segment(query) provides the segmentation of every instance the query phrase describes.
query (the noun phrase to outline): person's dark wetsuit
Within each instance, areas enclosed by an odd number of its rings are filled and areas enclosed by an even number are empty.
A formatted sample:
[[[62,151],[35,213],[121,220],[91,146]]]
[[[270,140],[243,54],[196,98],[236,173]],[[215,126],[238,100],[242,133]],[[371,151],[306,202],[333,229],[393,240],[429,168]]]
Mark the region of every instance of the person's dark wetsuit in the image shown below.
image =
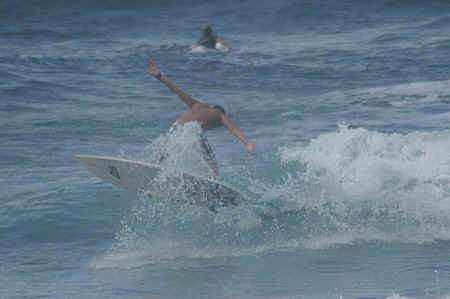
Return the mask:
[[[215,49],[216,47],[217,42],[217,38],[213,33],[212,27],[210,25],[206,25],[203,29],[202,36],[199,42],[198,41],[198,45],[211,49]]]
[[[201,46],[212,49],[216,49],[217,37],[213,35],[209,35],[211,36],[206,36],[202,37],[198,44]]]

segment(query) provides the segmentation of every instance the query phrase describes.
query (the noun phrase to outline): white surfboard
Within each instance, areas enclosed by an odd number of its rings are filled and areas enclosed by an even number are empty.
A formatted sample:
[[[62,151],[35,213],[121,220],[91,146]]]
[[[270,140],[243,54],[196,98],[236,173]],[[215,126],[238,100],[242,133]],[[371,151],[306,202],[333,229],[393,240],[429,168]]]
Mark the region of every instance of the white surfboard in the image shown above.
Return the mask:
[[[219,41],[218,41],[215,46],[216,50],[223,51],[221,52],[226,52],[230,51],[230,48],[228,47],[224,44]]]
[[[89,171],[106,181],[137,194],[160,194],[162,185],[160,175],[162,170],[158,165],[142,162],[110,157],[89,155],[76,155],[75,158],[81,162]],[[223,183],[212,179],[200,177],[195,175],[185,173],[179,176],[164,181],[163,187],[171,190],[165,194],[173,199],[182,200],[206,206],[216,213],[216,208],[233,205],[237,205],[239,201],[245,200],[244,196],[234,188]]]
[[[192,45],[190,51],[192,53],[197,53],[214,52],[218,52],[216,51],[223,52],[229,52],[231,49],[224,44],[220,42],[217,42],[215,46],[215,49],[205,47],[201,45]]]

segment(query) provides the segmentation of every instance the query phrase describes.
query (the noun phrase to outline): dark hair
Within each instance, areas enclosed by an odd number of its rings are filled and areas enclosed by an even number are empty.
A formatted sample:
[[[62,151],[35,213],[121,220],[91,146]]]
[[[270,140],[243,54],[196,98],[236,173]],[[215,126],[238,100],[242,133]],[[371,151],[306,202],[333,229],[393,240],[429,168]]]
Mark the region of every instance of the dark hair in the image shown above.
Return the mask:
[[[213,108],[220,110],[223,114],[226,114],[224,108],[222,106],[218,105],[214,105]]]
[[[205,25],[203,29],[203,33],[208,35],[212,34],[213,31],[211,26],[208,24],[206,25]]]

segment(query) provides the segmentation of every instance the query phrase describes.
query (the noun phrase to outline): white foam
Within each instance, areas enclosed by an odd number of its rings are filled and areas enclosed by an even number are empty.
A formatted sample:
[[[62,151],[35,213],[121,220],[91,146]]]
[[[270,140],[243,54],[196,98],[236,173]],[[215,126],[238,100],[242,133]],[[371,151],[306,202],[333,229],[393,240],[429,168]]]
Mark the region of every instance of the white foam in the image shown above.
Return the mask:
[[[196,122],[188,122],[171,129],[169,133],[163,134],[154,141],[147,148],[152,154],[151,160],[158,160],[161,155],[167,156],[161,163],[161,165],[164,170],[165,175],[170,176],[178,175],[182,173],[187,173],[196,174],[202,176],[214,175],[211,169],[205,161],[202,152],[201,135],[203,134],[200,125]]]
[[[363,231],[377,227],[383,232],[377,220],[393,221],[385,233],[389,236],[405,242],[422,242],[440,238],[449,240],[450,234],[446,228],[450,223],[450,159],[450,131],[429,133],[415,132],[408,134],[386,134],[362,129],[351,129],[342,124],[336,132],[324,134],[308,142],[282,148],[280,153],[283,163],[290,164],[295,163],[303,172],[303,183],[302,196],[294,198],[299,204],[318,207],[322,204],[330,201],[334,202],[332,214],[337,213],[343,219],[347,219],[353,213],[360,213],[366,209],[370,210],[372,219],[358,220],[364,226]],[[361,232],[361,227],[342,228],[350,237],[353,232]],[[299,187],[286,185],[285,189],[293,189],[293,195]],[[335,226],[345,225],[345,221],[336,220]],[[378,239],[375,229],[371,234],[374,239]],[[307,188],[315,185],[318,188]],[[323,210],[324,214],[330,212]]]
[[[306,163],[309,174],[322,179],[326,177],[334,181],[337,185],[341,186],[343,191],[350,195],[367,194],[384,191],[388,188],[399,188],[413,182],[425,184],[432,183],[436,186],[446,187],[450,179],[450,131],[431,133],[416,132],[404,135],[400,134],[387,134],[372,132],[362,128],[350,129],[345,125],[341,125],[338,131],[322,135],[312,140],[307,144],[300,144],[290,147],[286,147],[281,150],[281,158],[284,163],[294,162],[301,163]]]

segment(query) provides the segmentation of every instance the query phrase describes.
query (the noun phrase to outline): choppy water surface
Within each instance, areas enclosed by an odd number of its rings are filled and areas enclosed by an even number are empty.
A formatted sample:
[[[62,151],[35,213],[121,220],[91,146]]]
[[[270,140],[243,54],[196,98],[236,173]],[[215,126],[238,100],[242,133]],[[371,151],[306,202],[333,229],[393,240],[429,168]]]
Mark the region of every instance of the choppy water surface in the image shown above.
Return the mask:
[[[425,3],[418,1],[285,1],[209,2],[111,1],[101,4],[42,1],[19,2],[10,0],[0,4],[0,185],[0,298],[443,298],[450,297],[450,81],[448,77],[450,4],[442,0]],[[244,145],[224,128],[206,133],[220,164],[222,180],[241,190],[250,199],[245,204],[221,210],[217,215],[204,207],[131,194],[94,177],[72,157],[76,154],[96,154],[148,161],[158,146],[157,140],[186,109],[181,101],[147,73],[147,60],[153,59],[167,76],[194,97],[206,103],[224,105],[228,116],[256,145],[255,153],[246,153]],[[230,52],[192,51],[206,22],[234,46]],[[172,169],[193,169],[192,160],[178,159]],[[173,154],[191,155],[187,141],[179,140],[184,151]]]

